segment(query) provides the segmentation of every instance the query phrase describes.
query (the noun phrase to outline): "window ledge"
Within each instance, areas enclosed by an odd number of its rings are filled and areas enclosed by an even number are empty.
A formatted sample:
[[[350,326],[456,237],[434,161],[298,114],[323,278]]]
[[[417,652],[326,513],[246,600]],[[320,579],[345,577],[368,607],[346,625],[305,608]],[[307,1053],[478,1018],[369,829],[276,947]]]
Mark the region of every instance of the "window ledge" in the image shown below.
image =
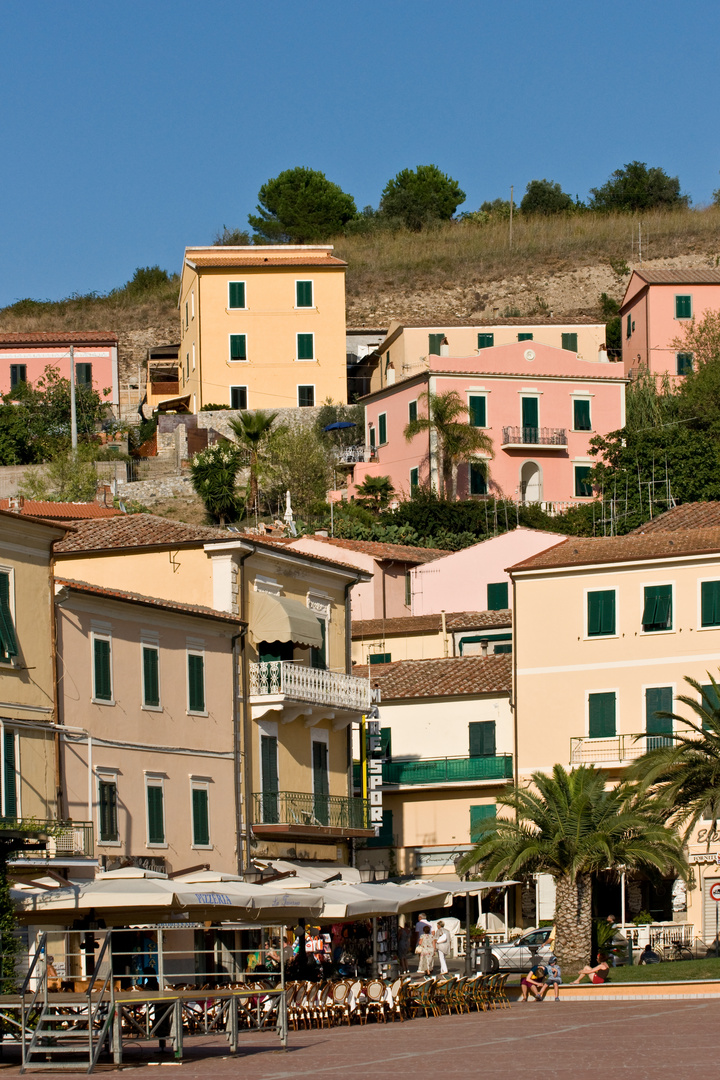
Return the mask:
[[[143,704],[142,703],[141,708],[142,711],[149,711],[153,712],[160,713],[164,712],[164,707],[160,705],[154,706]]]
[[[169,845],[167,842],[161,843],[149,843],[149,842],[145,844],[147,850],[154,849],[161,849],[165,850],[168,849]]]
[[[191,846],[191,850],[195,850],[210,851],[214,850],[214,845],[210,844],[207,845],[193,844]]]
[[[586,634],[583,639],[584,641],[593,642],[600,640],[615,640],[619,639],[621,635],[617,632],[612,634],[600,634],[592,635]]]
[[[208,717],[209,713],[206,711],[196,711],[187,709],[186,713],[188,716],[203,717]]]
[[[98,846],[120,848],[122,845],[122,841],[118,840],[114,841],[110,840],[104,840],[98,839]]]
[[[114,699],[99,699],[92,696],[91,701],[94,704],[106,706],[115,706],[116,703]]]
[[[641,629],[639,636],[644,636],[653,637],[663,635],[667,635],[672,634],[678,632],[673,628],[669,628],[662,630],[647,630]]]

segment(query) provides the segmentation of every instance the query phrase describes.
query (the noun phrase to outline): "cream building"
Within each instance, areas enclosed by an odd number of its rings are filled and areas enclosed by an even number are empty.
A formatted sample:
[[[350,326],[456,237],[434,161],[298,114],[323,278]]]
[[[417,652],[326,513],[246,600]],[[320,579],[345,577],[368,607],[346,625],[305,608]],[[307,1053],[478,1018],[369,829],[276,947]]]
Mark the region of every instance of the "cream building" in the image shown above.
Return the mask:
[[[512,615],[508,609],[476,612],[445,613],[390,619],[357,620],[352,623],[353,662],[360,665],[369,664],[371,668],[375,665],[388,664],[403,660],[415,660],[508,653],[512,651]]]
[[[267,409],[320,406],[327,400],[344,404],[347,400],[345,313],[345,263],[332,254],[332,246],[275,245],[242,247],[186,247],[180,288],[181,342],[179,356],[179,399],[194,414],[207,404],[227,405],[235,409]]]

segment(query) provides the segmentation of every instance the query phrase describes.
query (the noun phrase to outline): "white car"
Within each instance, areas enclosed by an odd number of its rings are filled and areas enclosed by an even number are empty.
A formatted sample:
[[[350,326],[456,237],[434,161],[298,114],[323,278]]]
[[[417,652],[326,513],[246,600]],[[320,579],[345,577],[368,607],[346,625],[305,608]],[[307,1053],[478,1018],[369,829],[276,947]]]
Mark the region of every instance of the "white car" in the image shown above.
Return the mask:
[[[552,932],[552,926],[528,931],[511,942],[503,942],[491,945],[491,971],[529,971],[536,963],[548,962],[553,953],[553,947],[549,940]],[[482,945],[478,950],[478,966],[482,965]]]

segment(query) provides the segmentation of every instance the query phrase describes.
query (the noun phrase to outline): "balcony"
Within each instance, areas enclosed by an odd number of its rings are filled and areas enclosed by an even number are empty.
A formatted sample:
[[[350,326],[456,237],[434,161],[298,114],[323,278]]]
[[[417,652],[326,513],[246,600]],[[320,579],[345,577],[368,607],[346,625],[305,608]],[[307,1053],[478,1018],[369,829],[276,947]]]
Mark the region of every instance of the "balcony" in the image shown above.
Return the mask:
[[[377,448],[372,446],[360,445],[355,445],[350,447],[346,447],[339,450],[337,460],[337,465],[352,465],[360,463],[367,463],[377,461]]]
[[[502,448],[523,448],[528,446],[552,450],[567,450],[567,433],[566,429],[515,426],[509,426],[502,429]]]
[[[14,852],[12,858],[14,862],[35,865],[39,863],[73,861],[94,858],[94,831],[92,822],[27,819],[23,820],[7,818],[0,818],[0,838],[3,830],[19,831],[28,837],[22,850]]]
[[[493,756],[433,758],[424,759],[388,761],[383,763],[382,776],[384,785],[433,785],[437,784],[511,780],[513,775],[512,754],[502,754]],[[356,788],[361,784],[360,764],[354,763],[354,782]]]
[[[598,738],[584,737],[571,738],[571,765],[590,764],[624,765],[634,761],[648,751],[673,744],[673,735],[651,735],[642,733],[618,735]],[[691,735],[690,730],[686,734]]]
[[[337,796],[290,792],[266,792],[253,794],[253,832],[260,838],[292,838],[309,840],[325,838],[369,838],[375,833],[369,821],[369,804],[367,800]]]
[[[282,707],[285,701],[290,702],[307,703],[312,706],[346,710],[355,713],[365,713],[370,707],[371,690],[369,680],[286,661],[250,663],[250,696],[260,708],[252,712],[255,717],[269,711],[268,706]]]

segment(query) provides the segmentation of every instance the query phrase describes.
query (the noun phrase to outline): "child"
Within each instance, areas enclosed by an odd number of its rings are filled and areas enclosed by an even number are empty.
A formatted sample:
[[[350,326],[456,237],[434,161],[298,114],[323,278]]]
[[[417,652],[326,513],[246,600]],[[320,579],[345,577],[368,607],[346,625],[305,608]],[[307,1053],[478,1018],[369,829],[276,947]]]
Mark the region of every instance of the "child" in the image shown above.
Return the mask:
[[[553,987],[554,993],[554,1000],[559,1002],[559,987],[562,982],[561,971],[556,958],[553,954],[549,959],[546,976],[548,984]]]

